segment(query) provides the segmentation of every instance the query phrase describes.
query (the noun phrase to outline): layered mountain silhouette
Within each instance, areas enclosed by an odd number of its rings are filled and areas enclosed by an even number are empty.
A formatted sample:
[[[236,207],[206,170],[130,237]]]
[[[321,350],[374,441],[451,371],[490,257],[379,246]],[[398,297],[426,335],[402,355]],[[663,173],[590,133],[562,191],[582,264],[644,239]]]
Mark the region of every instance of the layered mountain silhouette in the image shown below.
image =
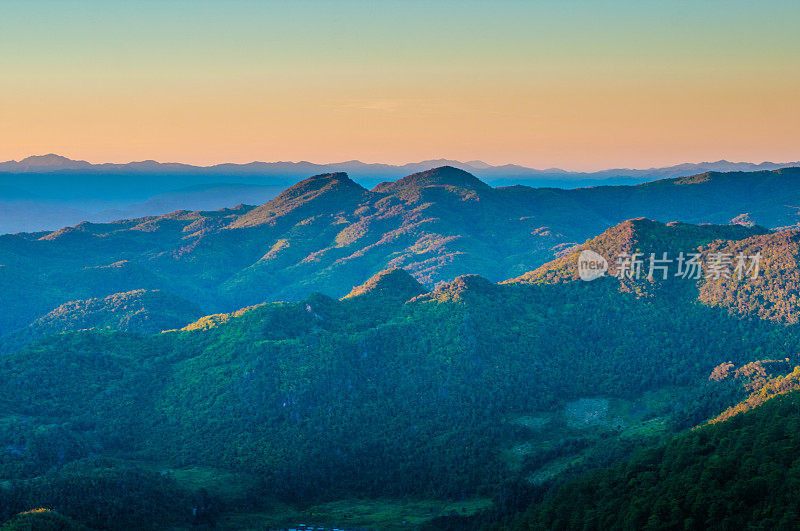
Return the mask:
[[[447,165],[483,175],[488,178],[493,176],[564,177],[669,177],[691,175],[708,171],[722,172],[771,170],[800,165],[800,162],[775,163],[771,162],[756,163],[721,160],[713,162],[687,163],[666,167],[642,169],[619,168],[589,172],[570,171],[557,168],[536,169],[514,164],[494,165],[478,160],[463,162],[446,159],[428,160],[400,165],[366,163],[356,160],[335,163],[319,164],[305,161],[297,162],[254,162],[243,164],[224,163],[205,167],[178,163],[163,163],[152,160],[123,163],[108,163],[94,164],[81,160],[75,160],[52,154],[30,156],[18,161],[13,160],[0,162],[0,173],[44,173],[66,171],[86,171],[103,172],[116,171],[137,173],[160,172],[182,173],[193,172],[254,174],[271,172],[278,173],[294,172],[309,173],[317,170],[321,173],[328,169],[350,172],[354,174],[393,175],[422,171],[428,168]]]
[[[495,166],[479,161],[430,160],[402,165],[370,164],[355,161],[327,164],[304,162],[255,162],[244,164],[221,164],[205,167],[176,163],[163,163],[151,160],[119,164],[94,164],[53,154],[28,157],[19,161],[0,162],[0,234],[57,229],[83,221],[102,223],[120,219],[162,214],[174,210],[212,210],[240,204],[262,204],[276,196],[279,191],[311,175],[345,172],[363,187],[371,189],[414,173],[422,173],[435,167],[450,166],[468,172],[495,187],[522,184],[534,187],[553,187],[563,189],[604,185],[634,184],[670,177],[684,177],[708,171],[746,171],[769,170],[798,165],[798,163],[736,163],[721,161],[636,170],[628,169],[612,169],[589,173],[567,171],[555,168],[540,170],[511,164]]]
[[[600,187],[572,190],[531,188],[520,186],[492,188],[467,172],[448,166],[416,174],[367,190],[342,173],[324,174],[305,179],[261,206],[244,205],[216,211],[177,211],[169,214],[103,223],[83,223],[55,231],[0,236],[0,294],[12,310],[0,316],[0,329],[4,334],[32,322],[63,303],[141,289],[167,291],[198,305],[205,313],[224,312],[267,301],[300,299],[317,290],[340,298],[383,269],[403,268],[429,289],[462,275],[478,274],[495,283],[536,270],[567,249],[627,219],[643,216],[661,222],[734,224],[728,228],[684,228],[678,223],[669,228],[693,246],[718,238],[734,239],[766,232],[760,226],[773,228],[797,225],[800,200],[800,169],[747,173],[712,173],[633,186]]]

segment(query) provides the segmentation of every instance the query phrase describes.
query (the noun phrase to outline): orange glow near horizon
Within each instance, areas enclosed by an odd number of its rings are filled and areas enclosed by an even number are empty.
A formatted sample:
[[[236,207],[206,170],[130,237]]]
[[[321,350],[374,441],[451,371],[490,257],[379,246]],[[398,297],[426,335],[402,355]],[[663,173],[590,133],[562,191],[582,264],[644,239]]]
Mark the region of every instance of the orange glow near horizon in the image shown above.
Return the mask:
[[[9,75],[0,78],[0,159],[7,160],[51,152],[92,162],[124,162],[148,159],[204,165],[225,162],[304,160],[323,163],[357,159],[367,162],[401,163],[440,158],[580,170],[653,166],[716,160],[789,162],[800,159],[800,67],[796,57],[800,40],[789,21],[800,10],[790,2],[709,2],[704,8],[678,2],[672,10],[623,2],[606,2],[604,11],[587,2],[542,2],[537,8],[509,0],[489,10],[471,1],[461,12],[389,2],[385,13],[354,2],[335,12],[318,2],[299,2],[300,8],[240,1],[223,13],[211,3],[182,4],[183,10],[154,2],[135,14],[119,3],[44,2],[35,8],[13,3],[0,27],[0,45],[16,53],[2,54],[0,65]],[[98,11],[87,18],[89,3]]]

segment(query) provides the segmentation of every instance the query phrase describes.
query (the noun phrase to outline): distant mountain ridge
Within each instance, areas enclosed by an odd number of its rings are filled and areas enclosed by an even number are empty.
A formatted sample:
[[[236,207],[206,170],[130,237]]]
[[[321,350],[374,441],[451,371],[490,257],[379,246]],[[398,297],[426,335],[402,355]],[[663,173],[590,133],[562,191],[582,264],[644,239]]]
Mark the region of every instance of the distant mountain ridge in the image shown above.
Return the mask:
[[[405,185],[394,182],[411,174],[420,174],[438,167],[447,166],[467,173],[484,182],[475,185],[496,187],[519,185],[565,189],[642,183],[658,179],[689,176],[709,171],[760,171],[792,166],[800,163],[736,163],[722,161],[644,169],[612,169],[595,172],[572,172],[556,168],[534,169],[512,164],[491,165],[479,160],[464,162],[446,159],[430,160],[400,165],[362,163],[356,160],[321,164],[306,162],[254,162],[243,164],[224,163],[211,166],[199,166],[150,160],[118,164],[108,163],[94,164],[53,154],[0,163],[0,234],[7,233],[53,230],[83,221],[107,222],[115,219],[159,215],[176,210],[214,210],[241,204],[262,204],[276,196],[280,191],[311,175],[344,173],[364,188],[376,191],[376,187]]]
[[[464,162],[448,159],[434,159],[397,165],[378,163],[367,163],[356,160],[331,163],[316,163],[305,161],[292,162],[288,161],[237,163],[222,163],[206,166],[178,163],[164,163],[153,160],[138,161],[125,163],[101,163],[95,164],[82,160],[75,160],[55,154],[29,156],[19,161],[11,160],[0,163],[0,173],[37,173],[87,171],[95,172],[152,173],[170,173],[174,174],[190,172],[210,174],[218,173],[243,175],[280,173],[285,174],[347,172],[353,176],[398,176],[427,170],[435,167],[450,166],[467,171],[483,179],[514,177],[521,178],[545,177],[571,179],[602,179],[618,177],[643,178],[661,178],[692,175],[709,171],[727,172],[773,170],[786,167],[800,166],[800,161],[780,163],[768,162],[757,163],[720,160],[714,162],[684,163],[671,166],[636,169],[628,168],[613,168],[590,172],[571,171],[558,168],[537,169],[515,164],[494,165],[478,160]]]

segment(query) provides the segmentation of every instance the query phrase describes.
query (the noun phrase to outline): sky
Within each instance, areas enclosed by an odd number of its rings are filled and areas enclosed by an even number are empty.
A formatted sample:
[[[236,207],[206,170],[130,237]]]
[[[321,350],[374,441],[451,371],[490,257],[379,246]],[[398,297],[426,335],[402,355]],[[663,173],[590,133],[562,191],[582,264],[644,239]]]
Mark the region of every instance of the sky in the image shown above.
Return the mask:
[[[92,162],[121,162],[150,159],[201,164],[278,160],[404,162],[443,158],[583,170],[623,167],[649,167],[716,160],[785,162],[800,160],[800,3],[795,0],[654,0],[334,1],[146,1],[0,0],[0,160],[19,159],[35,154],[55,153]]]

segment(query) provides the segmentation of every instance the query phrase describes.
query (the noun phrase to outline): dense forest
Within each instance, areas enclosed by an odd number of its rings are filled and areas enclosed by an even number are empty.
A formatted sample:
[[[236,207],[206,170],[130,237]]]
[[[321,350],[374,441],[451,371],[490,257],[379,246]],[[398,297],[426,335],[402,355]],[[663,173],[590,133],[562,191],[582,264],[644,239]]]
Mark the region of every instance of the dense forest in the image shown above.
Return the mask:
[[[170,502],[192,496],[159,476],[136,468],[143,463],[164,463],[171,467],[204,466],[258,475],[250,493],[238,502],[253,510],[265,496],[302,504],[350,496],[426,496],[458,499],[495,495],[500,485],[528,480],[567,457],[573,462],[539,484],[621,459],[639,447],[657,444],[668,434],[719,414],[746,394],[748,386],[708,378],[722,362],[742,366],[764,354],[796,360],[800,339],[796,328],[766,320],[743,319],[729,309],[701,304],[695,284],[676,279],[646,295],[625,289],[613,276],[590,283],[517,281],[498,285],[476,276],[461,277],[430,292],[400,269],[381,273],[340,301],[317,293],[301,302],[258,305],[233,314],[212,315],[180,329],[149,336],[103,329],[53,335],[0,358],[4,418],[0,430],[6,452],[0,462],[1,477],[21,479],[5,489],[10,512],[44,505],[90,526],[118,526],[125,519],[87,520],[85,506],[64,498],[44,496],[47,490],[33,485],[74,481],[97,472],[96,455],[114,459],[102,474],[106,483],[90,480],[93,499],[119,504],[120,477],[130,476],[154,500],[150,505],[120,508],[131,518],[188,521],[193,504]],[[573,413],[573,409],[608,407],[585,397],[612,397],[641,407],[639,414],[593,419],[591,412]],[[641,399],[650,391],[680,386],[688,389],[658,408]],[[550,428],[542,432],[528,423],[528,418],[546,418]],[[659,431],[640,427],[654,418],[661,424]],[[644,237],[637,221],[634,241]],[[660,231],[683,230],[655,224]],[[170,509],[177,514],[147,513]]]

